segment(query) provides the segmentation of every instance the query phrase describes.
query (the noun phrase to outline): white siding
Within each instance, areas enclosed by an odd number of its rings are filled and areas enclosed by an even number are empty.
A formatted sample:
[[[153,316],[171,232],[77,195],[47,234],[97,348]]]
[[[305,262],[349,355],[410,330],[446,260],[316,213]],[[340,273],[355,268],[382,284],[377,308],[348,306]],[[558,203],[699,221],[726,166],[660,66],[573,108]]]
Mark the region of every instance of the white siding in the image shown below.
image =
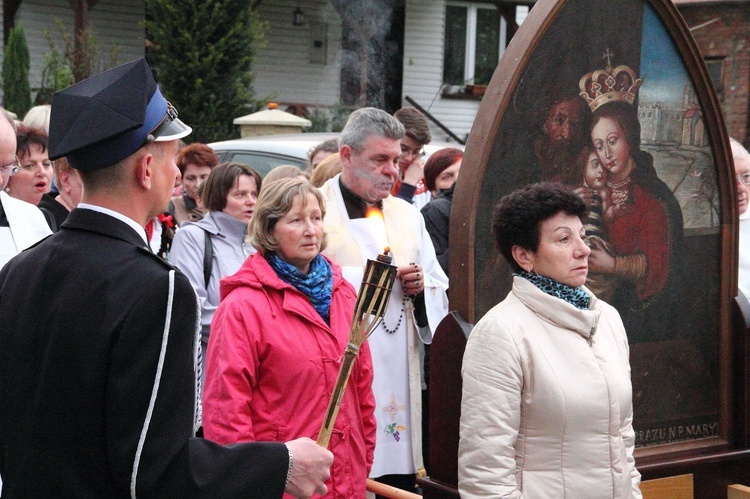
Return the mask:
[[[268,24],[264,46],[258,51],[254,68],[255,79],[254,88],[257,97],[268,97],[282,103],[298,103],[316,106],[330,106],[340,102],[341,20],[334,8],[327,0],[307,0],[299,2],[295,0],[263,0],[258,9],[259,16]],[[327,24],[327,64],[309,63],[310,29],[321,23]],[[305,26],[292,26],[292,14],[299,4],[305,15]]]
[[[429,112],[460,138],[465,139],[470,131],[479,107],[479,100],[448,99],[442,98],[444,26],[445,26],[445,0],[406,0],[403,88],[403,97],[410,97]],[[430,123],[435,141],[449,139],[444,132]],[[404,100],[404,106],[409,104]]]
[[[110,63],[110,53],[114,47],[117,51],[116,63],[120,64],[144,56],[144,31],[143,22],[145,9],[143,0],[100,0],[89,13],[89,23],[100,45],[102,59],[106,65]],[[16,15],[16,23],[24,26],[31,59],[30,82],[32,89],[40,87],[46,55],[50,49],[44,33],[48,31],[59,50],[63,51],[63,44],[57,24],[58,19],[72,36],[73,26],[73,11],[67,0],[24,0]],[[96,71],[107,69],[100,66]]]

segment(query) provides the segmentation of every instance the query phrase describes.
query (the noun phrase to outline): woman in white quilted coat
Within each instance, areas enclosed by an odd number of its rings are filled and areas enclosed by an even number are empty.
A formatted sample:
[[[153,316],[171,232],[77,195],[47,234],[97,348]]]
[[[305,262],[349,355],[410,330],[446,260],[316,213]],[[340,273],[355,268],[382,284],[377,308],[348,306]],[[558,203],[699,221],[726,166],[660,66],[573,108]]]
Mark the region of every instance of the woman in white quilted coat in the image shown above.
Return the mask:
[[[477,323],[469,338],[463,361],[463,391],[459,454],[459,490],[463,498],[586,498],[640,498],[640,476],[633,459],[632,397],[627,336],[618,312],[584,288],[591,250],[583,243],[586,208],[580,198],[559,184],[534,184],[509,194],[500,201],[493,216],[493,232],[497,245],[515,272],[511,293]]]

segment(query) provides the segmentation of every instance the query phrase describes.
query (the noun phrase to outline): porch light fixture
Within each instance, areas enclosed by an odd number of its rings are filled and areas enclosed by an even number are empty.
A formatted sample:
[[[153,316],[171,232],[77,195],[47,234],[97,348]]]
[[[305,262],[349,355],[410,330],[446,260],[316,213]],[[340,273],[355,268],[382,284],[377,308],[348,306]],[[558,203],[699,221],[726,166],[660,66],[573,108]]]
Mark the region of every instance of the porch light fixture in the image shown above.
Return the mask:
[[[293,11],[293,26],[303,26],[305,23],[305,15],[298,4],[297,8]]]

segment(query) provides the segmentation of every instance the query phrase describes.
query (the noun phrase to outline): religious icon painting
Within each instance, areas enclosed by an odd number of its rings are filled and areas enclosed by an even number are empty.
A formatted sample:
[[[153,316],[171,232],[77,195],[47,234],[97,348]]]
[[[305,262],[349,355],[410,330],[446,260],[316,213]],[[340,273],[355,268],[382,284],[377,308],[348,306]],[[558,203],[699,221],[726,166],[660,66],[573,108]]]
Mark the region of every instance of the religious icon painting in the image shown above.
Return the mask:
[[[700,445],[724,445],[732,432],[721,416],[729,388],[730,366],[718,360],[729,344],[729,317],[736,290],[736,234],[725,228],[737,222],[730,198],[733,175],[726,132],[715,92],[691,35],[671,0],[621,0],[616,2],[540,0],[520,27],[495,71],[469,137],[462,175],[457,184],[451,221],[452,271],[451,308],[459,310],[470,322],[475,322],[510,291],[511,271],[494,247],[489,215],[500,197],[528,183],[544,181],[564,183],[589,203],[589,216],[584,222],[591,251],[613,264],[591,268],[586,285],[600,298],[618,308],[630,341],[635,427],[638,447],[681,445],[700,439]]]

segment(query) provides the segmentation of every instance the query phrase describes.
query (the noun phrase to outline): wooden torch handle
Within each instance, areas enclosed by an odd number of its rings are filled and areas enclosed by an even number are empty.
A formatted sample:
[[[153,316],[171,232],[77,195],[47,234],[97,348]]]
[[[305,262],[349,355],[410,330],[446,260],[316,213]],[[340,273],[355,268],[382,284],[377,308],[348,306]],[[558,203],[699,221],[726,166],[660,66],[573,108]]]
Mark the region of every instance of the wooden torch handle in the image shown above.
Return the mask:
[[[352,368],[358,352],[358,348],[349,343],[344,354],[344,357],[332,395],[317,439],[317,444],[327,449],[343,396],[345,391]]]
[[[366,490],[391,499],[423,499],[420,495],[406,491],[381,483],[375,481],[371,479],[366,479]]]

